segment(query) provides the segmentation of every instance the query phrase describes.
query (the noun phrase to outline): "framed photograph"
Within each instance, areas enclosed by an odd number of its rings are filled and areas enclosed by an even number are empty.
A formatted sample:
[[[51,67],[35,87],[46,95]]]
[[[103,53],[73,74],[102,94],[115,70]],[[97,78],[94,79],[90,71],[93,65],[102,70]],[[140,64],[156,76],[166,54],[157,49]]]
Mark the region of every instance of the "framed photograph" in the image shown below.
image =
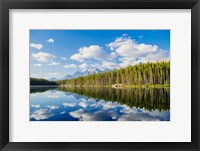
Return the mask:
[[[158,1],[132,0],[84,1],[57,0],[1,0],[0,7],[0,27],[1,33],[0,44],[0,75],[1,129],[1,150],[114,150],[182,150],[200,150],[199,139],[200,135],[199,124],[199,98],[198,94],[199,84],[199,38],[200,34],[199,27],[200,4],[198,0],[191,1],[187,0],[174,1],[168,0]]]

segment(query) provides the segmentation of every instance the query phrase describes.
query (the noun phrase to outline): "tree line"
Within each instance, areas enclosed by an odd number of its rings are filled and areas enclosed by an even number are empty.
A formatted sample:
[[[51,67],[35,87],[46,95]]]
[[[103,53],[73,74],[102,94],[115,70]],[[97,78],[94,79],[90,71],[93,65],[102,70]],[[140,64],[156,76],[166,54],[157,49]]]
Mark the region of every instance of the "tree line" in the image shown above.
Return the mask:
[[[30,78],[30,85],[58,85],[56,82],[47,80],[46,79],[38,78]]]
[[[113,70],[108,72],[98,73],[90,75],[74,78],[73,79],[57,81],[58,85],[75,86],[110,86],[114,84],[131,85],[169,85],[170,83],[170,61],[164,61],[162,62],[157,62],[151,63],[153,62],[149,62],[142,64],[138,64],[133,66],[129,66],[125,68],[121,68],[117,70]]]

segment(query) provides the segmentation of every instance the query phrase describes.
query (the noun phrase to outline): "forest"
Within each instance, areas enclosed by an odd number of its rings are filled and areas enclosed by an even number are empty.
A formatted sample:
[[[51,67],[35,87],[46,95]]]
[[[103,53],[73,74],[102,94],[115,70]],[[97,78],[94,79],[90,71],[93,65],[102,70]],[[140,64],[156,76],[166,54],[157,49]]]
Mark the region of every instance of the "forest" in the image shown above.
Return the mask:
[[[127,86],[156,86],[154,85],[160,86],[158,85],[164,86],[168,86],[169,88],[170,82],[170,61],[164,61],[162,62],[157,62],[151,63],[153,62],[148,62],[143,64],[139,64],[131,66],[129,66],[125,68],[121,68],[119,69],[106,72],[89,75],[76,78],[73,79],[56,81],[59,85],[66,86],[90,86],[92,87],[97,86],[101,87],[102,86],[109,86],[109,87],[114,85]]]
[[[49,81],[45,79],[39,78],[30,78],[30,85],[59,85],[57,83],[53,81]]]

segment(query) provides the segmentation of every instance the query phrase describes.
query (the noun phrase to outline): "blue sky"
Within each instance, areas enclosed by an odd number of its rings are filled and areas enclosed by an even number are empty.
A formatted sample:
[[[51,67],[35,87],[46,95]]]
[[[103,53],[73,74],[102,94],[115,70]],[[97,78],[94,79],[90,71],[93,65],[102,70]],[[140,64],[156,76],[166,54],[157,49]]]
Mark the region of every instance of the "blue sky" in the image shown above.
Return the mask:
[[[48,79],[52,77],[61,78],[68,74],[72,74],[77,71],[92,70],[97,68],[103,70],[106,68],[111,69],[117,68],[121,68],[125,67],[129,65],[133,65],[141,62],[144,63],[149,61],[152,62],[158,61],[169,60],[170,56],[170,30],[30,30],[30,73],[31,77],[45,78]]]

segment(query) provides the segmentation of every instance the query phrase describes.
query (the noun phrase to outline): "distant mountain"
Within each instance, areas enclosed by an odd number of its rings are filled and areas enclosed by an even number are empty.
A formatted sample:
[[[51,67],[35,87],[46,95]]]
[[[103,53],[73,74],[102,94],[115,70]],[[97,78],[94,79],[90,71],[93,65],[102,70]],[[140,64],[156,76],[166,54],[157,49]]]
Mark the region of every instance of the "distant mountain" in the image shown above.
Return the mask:
[[[54,81],[59,80],[57,78],[53,77],[47,80],[52,81]]]
[[[58,80],[61,80],[72,79],[74,77],[71,75],[67,75],[62,78]]]
[[[95,69],[91,71],[87,70],[83,71],[77,71],[73,74],[71,75],[67,75],[60,79],[58,80],[63,80],[70,79],[82,76],[86,76],[92,74],[100,73],[105,72],[110,70],[111,69],[107,69],[107,68],[103,70],[97,69]]]

